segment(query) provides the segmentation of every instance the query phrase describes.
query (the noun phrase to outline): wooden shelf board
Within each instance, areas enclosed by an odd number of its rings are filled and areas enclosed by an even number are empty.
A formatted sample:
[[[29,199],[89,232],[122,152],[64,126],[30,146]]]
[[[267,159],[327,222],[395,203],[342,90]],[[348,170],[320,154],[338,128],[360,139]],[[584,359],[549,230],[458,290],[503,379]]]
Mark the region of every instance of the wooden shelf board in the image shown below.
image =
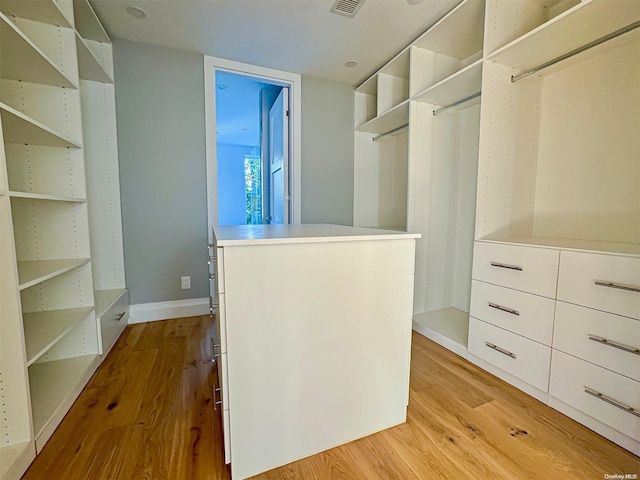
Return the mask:
[[[126,289],[122,288],[115,288],[117,289],[96,290],[94,294],[96,309],[96,317],[99,318],[125,294]]]
[[[78,54],[79,72],[81,80],[87,80],[110,84],[114,81],[109,74],[104,69],[87,45],[83,38],[76,31]]]
[[[72,259],[49,260],[27,261],[18,261],[19,285],[19,289],[23,290],[42,282],[50,279],[74,269],[89,262],[90,258],[76,258]]]
[[[27,365],[31,365],[67,334],[71,329],[84,319],[93,309],[93,307],[80,307],[78,308],[65,309],[27,313],[23,314],[23,320],[27,357]]]
[[[53,201],[69,202],[74,203],[86,203],[86,199],[82,198],[68,197],[53,195],[43,194],[39,194],[27,192],[22,192],[10,191],[9,194],[12,198],[18,198],[38,200]]]
[[[35,457],[35,447],[32,441],[26,441],[7,445],[2,445],[0,448],[0,478],[4,478],[7,473],[20,458],[31,453],[31,458]],[[27,451],[31,450],[31,452]]]
[[[609,242],[605,241],[573,239],[554,237],[508,237],[487,236],[477,240],[499,243],[513,244],[527,246],[535,246],[553,248],[559,248],[578,251],[598,253],[605,252],[610,254],[631,255],[637,256],[640,255],[640,244],[634,243]]]
[[[0,12],[0,43],[3,47],[3,53],[0,57],[0,74],[3,79],[16,80],[32,83],[78,89],[78,85],[65,75],[38,46],[33,43],[18,27]]]
[[[67,28],[72,26],[69,21],[60,10],[57,5],[53,0],[0,0],[0,9],[3,13],[17,17]]]
[[[408,123],[409,115],[409,100],[405,100],[405,101],[377,117],[363,124],[356,128],[357,131],[380,134],[383,134]]]
[[[472,64],[419,93],[414,96],[411,100],[442,106],[449,105],[463,98],[465,98],[480,91],[482,84],[482,58]]]
[[[482,49],[484,30],[484,2],[476,0],[465,0],[456,7],[428,30],[412,44],[415,46],[456,58],[464,60]]]
[[[0,101],[0,113],[2,124],[5,143],[28,144],[59,147],[77,148],[81,148],[81,145],[66,138],[52,129],[24,114],[5,104]]]
[[[83,38],[96,41],[103,43],[111,43],[111,41],[92,7],[87,0],[73,0],[75,25],[77,31]]]
[[[370,95],[377,96],[377,74],[368,79],[355,89],[356,93],[360,93]]]
[[[451,307],[443,309],[417,314],[413,316],[413,328],[414,330],[466,359],[468,344],[469,313]]]
[[[410,58],[409,50],[410,49],[406,48],[379,70],[379,74],[384,74],[402,78],[407,79],[409,78],[409,74]]]
[[[58,409],[76,389],[91,368],[98,357],[97,353],[73,358],[32,364],[29,368],[29,377],[34,430],[37,439]]]
[[[624,1],[616,2],[616,8],[611,8],[610,2],[602,1],[592,1],[581,3],[563,13],[489,55],[488,60],[523,71],[530,69],[558,57],[639,20],[640,20],[640,2],[634,1]],[[583,60],[587,54],[597,54],[598,47],[581,54]],[[603,45],[612,44],[608,42]],[[539,47],[544,44],[544,48]]]

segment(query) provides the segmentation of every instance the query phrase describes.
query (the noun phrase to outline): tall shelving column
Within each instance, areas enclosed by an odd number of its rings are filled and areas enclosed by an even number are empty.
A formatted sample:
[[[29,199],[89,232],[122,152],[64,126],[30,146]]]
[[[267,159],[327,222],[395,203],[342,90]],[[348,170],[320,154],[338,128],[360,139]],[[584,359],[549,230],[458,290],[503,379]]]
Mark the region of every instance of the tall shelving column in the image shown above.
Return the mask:
[[[32,423],[27,441],[35,441],[36,450],[40,451],[99,364],[97,323],[95,319],[86,194],[76,39],[72,1],[24,2],[7,0],[0,3],[0,35],[3,47],[0,57],[0,113],[3,141],[7,190],[3,192],[1,225],[3,265],[3,313],[1,323],[3,342],[11,342],[18,358],[10,367],[7,377],[10,396],[24,396],[24,384],[28,382],[29,397],[20,401]],[[5,468],[7,478],[19,476],[28,462],[23,455]]]
[[[79,50],[80,88],[87,181],[90,234],[95,302],[100,335],[100,352],[104,358],[127,325],[129,304],[125,281],[118,161],[112,43],[91,6],[87,0],[74,0],[74,12]]]

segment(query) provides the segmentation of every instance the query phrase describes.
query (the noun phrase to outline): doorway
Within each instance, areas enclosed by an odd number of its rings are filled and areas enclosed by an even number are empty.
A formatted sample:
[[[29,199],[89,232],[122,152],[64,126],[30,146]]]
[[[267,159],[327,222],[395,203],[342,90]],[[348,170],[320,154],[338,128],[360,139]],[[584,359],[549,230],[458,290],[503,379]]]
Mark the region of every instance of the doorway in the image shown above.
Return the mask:
[[[300,76],[211,57],[205,57],[205,82],[207,145],[207,189],[209,225],[235,225],[300,222],[299,188],[300,184]]]

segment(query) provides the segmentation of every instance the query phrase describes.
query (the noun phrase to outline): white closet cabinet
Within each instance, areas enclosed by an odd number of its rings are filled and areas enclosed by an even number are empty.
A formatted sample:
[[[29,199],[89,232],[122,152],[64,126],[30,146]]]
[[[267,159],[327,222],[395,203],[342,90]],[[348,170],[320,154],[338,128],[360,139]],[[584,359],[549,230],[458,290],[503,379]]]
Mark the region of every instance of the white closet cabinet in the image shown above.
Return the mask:
[[[354,225],[358,226],[401,229],[423,234],[416,246],[414,311],[413,328],[462,355],[466,355],[475,213],[482,62],[484,18],[484,1],[465,0],[445,16],[356,90],[355,177]]]
[[[111,59],[101,53],[104,49],[83,40],[90,4],[68,0],[32,2],[5,0],[0,2],[0,129],[3,141],[0,145],[0,394],[2,398],[0,461],[0,479],[19,478],[49,438],[99,364],[102,350],[100,321],[95,316],[100,300],[93,289],[123,288],[121,244],[120,226],[115,229],[112,238],[118,237],[109,252],[94,246],[92,227],[101,222],[120,223],[119,204],[113,203],[118,215],[101,219],[92,204],[108,204],[106,194],[100,192],[100,182],[112,182],[115,188],[108,200],[117,201],[117,163],[113,119],[113,108],[97,113],[82,85],[87,66],[81,46],[85,45],[108,71]],[[85,117],[103,116],[109,125],[96,125],[109,138],[99,145],[98,135],[89,128]],[[95,173],[101,180],[91,179],[84,170],[91,160],[91,166],[112,162],[110,175]],[[112,283],[102,264],[110,262],[119,276]],[[108,158],[93,158],[93,151],[106,148]],[[109,332],[111,345],[118,333]]]

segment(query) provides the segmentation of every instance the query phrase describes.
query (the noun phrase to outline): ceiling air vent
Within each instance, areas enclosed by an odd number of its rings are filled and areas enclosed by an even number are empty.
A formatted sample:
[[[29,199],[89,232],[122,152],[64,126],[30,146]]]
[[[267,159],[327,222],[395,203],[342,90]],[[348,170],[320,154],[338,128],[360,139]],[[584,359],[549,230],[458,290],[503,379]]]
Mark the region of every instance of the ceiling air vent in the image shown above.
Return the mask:
[[[334,13],[353,18],[359,10],[365,0],[336,0],[330,11]]]

